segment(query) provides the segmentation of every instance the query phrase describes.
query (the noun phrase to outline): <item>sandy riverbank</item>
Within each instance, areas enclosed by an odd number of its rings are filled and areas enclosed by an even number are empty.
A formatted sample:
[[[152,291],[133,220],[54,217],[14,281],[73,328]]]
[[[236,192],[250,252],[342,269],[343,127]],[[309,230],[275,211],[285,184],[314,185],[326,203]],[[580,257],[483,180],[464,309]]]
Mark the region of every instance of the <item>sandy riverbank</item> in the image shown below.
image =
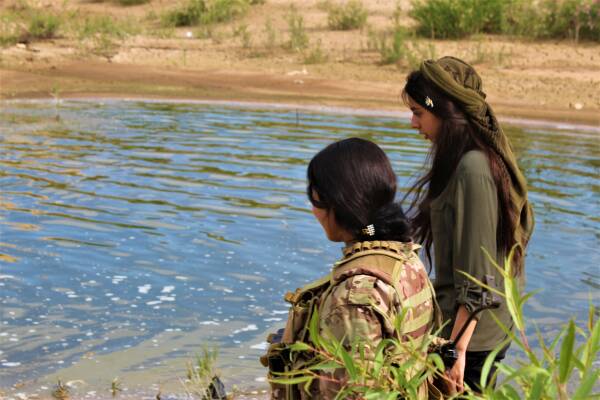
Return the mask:
[[[114,45],[109,53],[98,54],[81,41],[67,34],[51,40],[19,44],[2,49],[0,60],[0,98],[47,98],[57,94],[61,98],[84,97],[123,97],[179,99],[226,100],[304,104],[386,110],[405,110],[399,98],[401,87],[410,66],[405,61],[392,65],[380,65],[377,52],[369,49],[366,30],[332,31],[327,28],[327,14],[318,1],[303,1],[301,11],[311,43],[319,43],[325,56],[318,64],[306,64],[303,55],[283,49],[288,34],[285,20],[291,1],[269,0],[263,5],[253,6],[248,14],[239,20],[213,27],[209,37],[199,38],[199,33],[189,28],[176,28],[166,38],[153,35],[147,15],[161,14],[170,2],[155,0],[145,5],[124,7],[111,3],[76,1],[65,3],[63,12],[76,10],[81,15],[109,15],[114,19],[137,18],[136,22],[147,28]],[[568,42],[528,42],[508,38],[483,36],[474,39],[455,41],[418,41],[418,49],[429,49],[422,55],[455,55],[473,63],[482,76],[489,101],[500,116],[505,116],[600,125],[600,45],[591,43],[575,44]],[[370,0],[364,2],[369,11],[369,29],[389,27],[395,3]],[[266,48],[264,27],[270,22],[277,35],[277,48]],[[241,26],[248,32],[244,44],[235,33]],[[48,7],[48,1],[38,1],[40,7]],[[0,9],[9,7],[11,2],[5,2]]]

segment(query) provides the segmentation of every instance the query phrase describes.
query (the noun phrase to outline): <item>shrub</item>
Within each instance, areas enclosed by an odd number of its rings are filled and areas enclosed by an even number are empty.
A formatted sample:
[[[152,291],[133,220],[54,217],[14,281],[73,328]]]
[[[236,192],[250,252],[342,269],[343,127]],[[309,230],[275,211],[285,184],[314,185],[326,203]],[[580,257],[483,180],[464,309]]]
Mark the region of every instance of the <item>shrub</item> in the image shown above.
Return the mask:
[[[501,18],[510,2],[502,0],[489,0],[485,1],[473,0],[415,0],[412,4],[412,8],[409,15],[417,21],[418,25],[417,31],[422,35],[440,39],[459,38],[478,33],[493,33],[500,32]]]
[[[55,37],[57,32],[60,25],[60,21],[58,17],[53,15],[45,14],[36,12],[32,16],[29,23],[28,30],[29,36],[33,39],[49,39]]]
[[[201,17],[201,22],[207,24],[225,22],[230,21],[237,17],[244,15],[247,11],[250,4],[248,0],[214,0],[209,3],[205,13]]]
[[[12,45],[18,42],[19,38],[19,28],[16,20],[13,14],[2,14],[0,17],[0,46],[7,46]]]
[[[199,24],[202,16],[208,9],[204,0],[189,0],[187,4],[184,7],[170,11],[163,18],[163,25],[168,26],[180,27],[183,26],[193,26]]]
[[[384,65],[393,64],[397,64],[403,61],[408,61],[411,66],[415,63],[412,59],[416,58],[412,52],[409,44],[408,33],[404,28],[397,26],[391,33],[387,32],[379,32],[369,31],[369,49],[377,51],[380,56],[380,64]]]
[[[290,39],[288,45],[290,49],[295,51],[299,51],[303,50],[307,48],[309,43],[309,39],[304,26],[304,21],[302,16],[297,12],[296,8],[292,7],[287,17]]]
[[[536,2],[529,0],[413,0],[410,16],[417,21],[417,33],[434,38],[461,38],[469,35],[481,33],[507,34],[533,38],[553,38],[562,39],[571,38],[577,42],[581,39],[587,40],[600,41],[600,1],[594,0],[540,0]]]
[[[548,0],[544,0],[541,5],[545,11],[543,19],[547,27],[547,32],[544,32],[545,36],[556,38],[571,38],[577,42],[581,39],[600,41],[600,2],[593,0],[564,0],[559,2]]]
[[[328,15],[328,25],[331,30],[349,30],[362,28],[366,23],[368,14],[361,1],[357,0],[351,0],[344,4],[334,4],[329,6]]]
[[[167,13],[163,18],[163,25],[172,27],[189,26],[218,23],[230,21],[245,14],[248,10],[250,5],[259,4],[248,0],[214,0],[210,1],[202,0],[190,0],[184,7],[173,10]]]

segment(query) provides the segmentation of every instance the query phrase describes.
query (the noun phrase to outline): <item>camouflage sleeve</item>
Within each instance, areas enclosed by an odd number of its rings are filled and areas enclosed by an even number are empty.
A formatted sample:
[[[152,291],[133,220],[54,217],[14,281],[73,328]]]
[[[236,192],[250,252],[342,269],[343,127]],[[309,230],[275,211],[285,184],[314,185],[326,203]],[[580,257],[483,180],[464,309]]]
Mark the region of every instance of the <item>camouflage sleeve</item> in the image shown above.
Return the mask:
[[[335,338],[342,341],[348,350],[353,344],[362,343],[365,347],[365,357],[369,359],[383,336],[388,337],[392,334],[394,315],[392,315],[393,305],[397,298],[393,288],[372,276],[364,275],[355,275],[338,284],[324,300],[320,318],[320,331],[322,336]],[[333,374],[320,379],[320,392],[323,398],[334,398],[336,393],[340,390],[345,377],[344,370],[340,369]]]

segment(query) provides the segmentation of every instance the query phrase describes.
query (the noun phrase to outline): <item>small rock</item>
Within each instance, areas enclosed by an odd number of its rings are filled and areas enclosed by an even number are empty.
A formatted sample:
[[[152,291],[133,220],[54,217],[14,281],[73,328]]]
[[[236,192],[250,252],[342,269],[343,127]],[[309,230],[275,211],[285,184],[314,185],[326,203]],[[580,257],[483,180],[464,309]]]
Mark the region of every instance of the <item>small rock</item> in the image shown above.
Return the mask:
[[[308,72],[304,66],[302,70],[294,70],[287,73],[288,76],[303,75],[307,75],[308,73]]]
[[[17,43],[16,47],[22,49],[27,49],[27,45],[24,43]]]
[[[297,84],[301,85],[304,84],[304,81],[299,79],[298,80],[294,80],[294,83]]]
[[[583,103],[576,102],[573,106],[575,110],[579,110],[583,109]]]

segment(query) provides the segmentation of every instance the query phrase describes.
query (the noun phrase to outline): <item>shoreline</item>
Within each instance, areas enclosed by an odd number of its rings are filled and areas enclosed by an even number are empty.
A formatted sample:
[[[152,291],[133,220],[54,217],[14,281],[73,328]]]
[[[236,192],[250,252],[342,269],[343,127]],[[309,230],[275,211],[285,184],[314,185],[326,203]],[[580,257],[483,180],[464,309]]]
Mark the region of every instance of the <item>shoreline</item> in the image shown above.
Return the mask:
[[[120,95],[104,95],[100,96],[80,94],[76,96],[66,96],[57,101],[94,102],[108,103],[113,102],[140,102],[183,104],[215,105],[234,108],[253,109],[276,109],[284,111],[301,111],[305,113],[310,113],[365,116],[369,117],[403,118],[410,119],[411,112],[404,107],[400,107],[396,110],[369,108],[293,103],[278,103],[265,101],[215,100],[180,97],[152,97]],[[600,134],[600,125],[588,124],[586,119],[575,122],[566,122],[561,119],[554,119],[550,118],[540,119],[525,116],[521,117],[500,114],[498,118],[501,123],[513,126],[526,127],[547,128],[561,130],[575,130],[587,132],[594,134]],[[0,103],[21,103],[25,102],[36,103],[53,101],[52,97],[38,96],[40,97],[28,97],[0,98]]]

